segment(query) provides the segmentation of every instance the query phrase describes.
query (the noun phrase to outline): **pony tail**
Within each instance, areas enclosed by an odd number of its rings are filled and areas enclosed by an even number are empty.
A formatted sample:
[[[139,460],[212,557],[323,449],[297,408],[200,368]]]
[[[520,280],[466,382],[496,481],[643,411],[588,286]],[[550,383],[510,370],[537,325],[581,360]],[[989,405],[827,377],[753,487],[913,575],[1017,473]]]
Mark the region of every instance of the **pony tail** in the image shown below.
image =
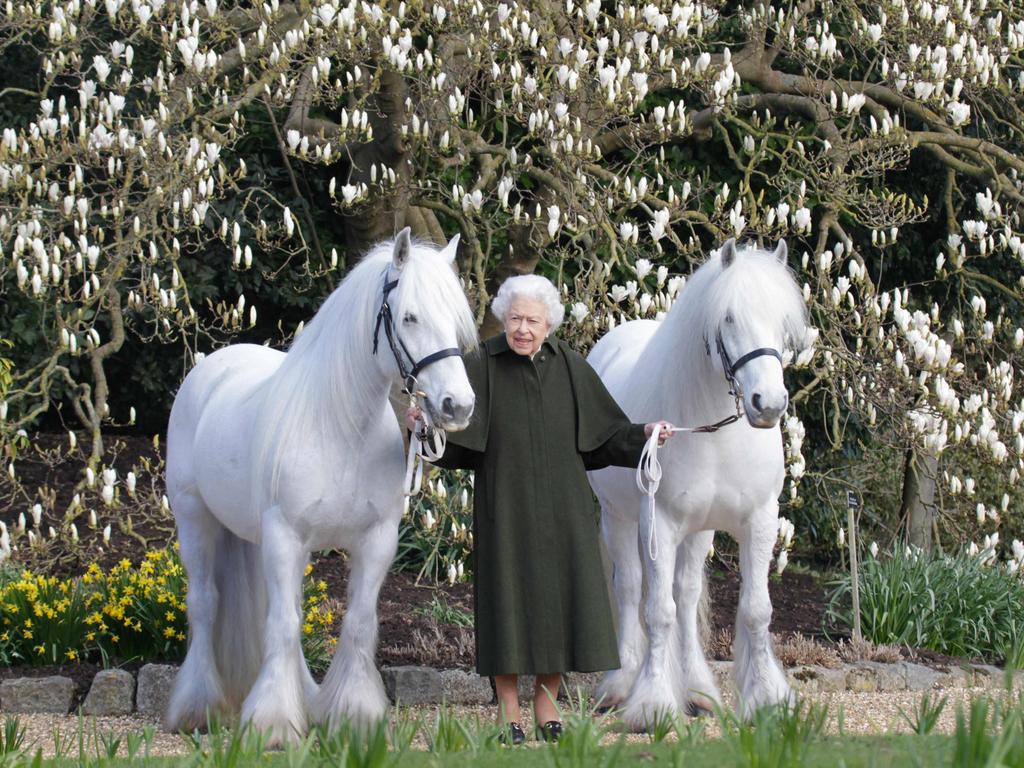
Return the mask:
[[[217,591],[220,596],[214,634],[215,655],[221,675],[225,697],[231,711],[238,711],[245,697],[254,684],[262,662],[262,640],[267,610],[266,588],[258,545],[245,541],[224,528],[214,574]]]
[[[697,628],[700,644],[705,653],[710,641],[711,635],[711,622],[710,618],[711,604],[710,592],[708,584],[706,563],[702,568],[704,572],[701,580],[702,588],[697,607]]]

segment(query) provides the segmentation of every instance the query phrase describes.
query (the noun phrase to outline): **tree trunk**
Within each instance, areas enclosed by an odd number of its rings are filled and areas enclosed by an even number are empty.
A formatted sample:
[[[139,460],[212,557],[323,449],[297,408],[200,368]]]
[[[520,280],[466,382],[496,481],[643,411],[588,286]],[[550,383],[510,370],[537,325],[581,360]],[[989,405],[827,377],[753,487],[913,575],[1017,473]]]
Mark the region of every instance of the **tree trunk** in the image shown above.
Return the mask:
[[[906,521],[908,545],[920,548],[923,552],[930,552],[933,545],[932,533],[936,510],[935,502],[938,467],[938,458],[928,453],[911,449],[906,452],[901,512]]]

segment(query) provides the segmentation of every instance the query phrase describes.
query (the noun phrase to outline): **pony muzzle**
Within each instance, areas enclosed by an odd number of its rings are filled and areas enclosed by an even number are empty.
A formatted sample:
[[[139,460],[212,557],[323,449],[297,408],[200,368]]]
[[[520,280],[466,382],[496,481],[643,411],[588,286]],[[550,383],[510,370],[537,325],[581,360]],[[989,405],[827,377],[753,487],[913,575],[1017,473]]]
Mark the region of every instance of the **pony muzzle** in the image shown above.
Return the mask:
[[[776,427],[788,408],[788,393],[783,392],[781,398],[767,398],[758,392],[754,392],[745,404],[744,410],[748,423],[753,427],[763,429]]]
[[[447,394],[442,396],[439,403],[435,404],[434,400],[428,397],[424,399],[424,403],[434,424],[448,431],[458,431],[467,427],[474,409],[475,399],[463,400]]]

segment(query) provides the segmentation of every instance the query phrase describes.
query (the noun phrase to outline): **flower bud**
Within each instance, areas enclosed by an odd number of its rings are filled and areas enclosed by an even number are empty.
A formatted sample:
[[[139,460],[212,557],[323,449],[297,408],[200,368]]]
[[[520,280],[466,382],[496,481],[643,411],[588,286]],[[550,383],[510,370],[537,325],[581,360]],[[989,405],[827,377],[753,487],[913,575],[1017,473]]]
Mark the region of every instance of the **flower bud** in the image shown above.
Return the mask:
[[[786,567],[788,563],[788,554],[787,550],[783,549],[779,554],[777,558],[776,565],[776,571],[778,574],[782,574]]]

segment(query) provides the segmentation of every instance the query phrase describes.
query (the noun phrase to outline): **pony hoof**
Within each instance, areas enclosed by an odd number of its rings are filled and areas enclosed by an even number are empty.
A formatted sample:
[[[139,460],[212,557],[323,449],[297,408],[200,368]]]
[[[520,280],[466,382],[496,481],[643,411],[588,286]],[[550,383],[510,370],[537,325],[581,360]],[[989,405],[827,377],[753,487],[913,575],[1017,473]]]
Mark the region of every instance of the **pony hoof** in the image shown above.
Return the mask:
[[[594,704],[593,711],[600,714],[605,714],[618,712],[622,708],[625,698],[616,696],[606,695],[599,695],[596,699]]]
[[[713,710],[702,704],[691,700],[686,703],[684,710],[686,715],[693,718],[711,717],[713,714]]]
[[[653,721],[650,722],[643,720],[637,721],[625,721],[627,732],[635,734],[650,734],[654,731],[656,723]]]

